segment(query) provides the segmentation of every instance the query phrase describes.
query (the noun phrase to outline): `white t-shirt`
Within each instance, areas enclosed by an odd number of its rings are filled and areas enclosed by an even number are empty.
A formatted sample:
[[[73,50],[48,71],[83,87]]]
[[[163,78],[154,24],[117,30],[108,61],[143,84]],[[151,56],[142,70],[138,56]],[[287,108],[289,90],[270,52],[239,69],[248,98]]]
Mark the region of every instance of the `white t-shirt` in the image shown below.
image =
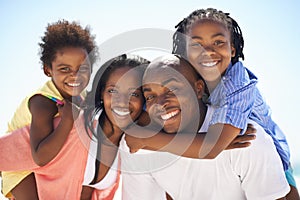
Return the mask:
[[[286,180],[281,161],[271,137],[264,132],[264,130],[253,121],[248,121],[257,128],[256,138],[249,147],[241,149],[225,150],[213,160],[201,159],[194,159],[177,156],[169,153],[141,150],[134,154],[129,154],[129,149],[123,137],[120,144],[121,162],[123,189],[123,200],[156,200],[165,199],[165,191],[174,199],[190,200],[194,199],[217,200],[235,200],[250,199],[273,200],[285,196],[289,191],[289,186]],[[208,107],[206,118],[199,132],[206,132],[213,112],[211,107]]]

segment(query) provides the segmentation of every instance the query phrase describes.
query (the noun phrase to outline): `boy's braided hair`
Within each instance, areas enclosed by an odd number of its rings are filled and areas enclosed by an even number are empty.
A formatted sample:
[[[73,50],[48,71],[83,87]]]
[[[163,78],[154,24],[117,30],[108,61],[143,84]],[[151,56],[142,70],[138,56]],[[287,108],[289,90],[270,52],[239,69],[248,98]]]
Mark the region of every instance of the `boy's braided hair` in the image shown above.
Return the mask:
[[[173,48],[172,53],[178,54],[186,58],[186,35],[190,29],[192,25],[200,20],[210,20],[218,22],[222,24],[230,31],[231,35],[231,41],[236,51],[235,56],[231,60],[232,64],[236,63],[240,58],[244,59],[243,49],[244,45],[244,41],[241,30],[239,26],[235,20],[229,16],[229,13],[225,13],[221,11],[217,10],[213,8],[206,9],[202,9],[196,10],[189,15],[189,16],[185,18],[174,27],[177,29],[173,36]]]

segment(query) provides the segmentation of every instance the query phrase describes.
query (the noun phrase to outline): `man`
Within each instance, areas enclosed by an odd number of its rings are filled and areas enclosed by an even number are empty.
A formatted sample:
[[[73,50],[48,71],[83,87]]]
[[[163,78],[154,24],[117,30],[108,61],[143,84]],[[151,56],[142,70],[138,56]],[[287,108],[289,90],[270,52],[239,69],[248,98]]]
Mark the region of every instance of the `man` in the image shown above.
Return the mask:
[[[285,177],[281,161],[271,138],[265,133],[263,129],[254,122],[249,120],[257,129],[256,138],[248,148],[228,150],[224,151],[214,159],[209,160],[203,159],[194,159],[177,156],[170,153],[141,150],[134,154],[130,153],[124,137],[120,144],[122,166],[123,188],[123,199],[140,199],[147,200],[166,199],[166,192],[174,199],[228,199],[232,200],[249,199],[283,199],[289,191],[289,186]],[[209,122],[212,116],[213,108],[204,104],[201,99],[205,89],[205,85],[197,73],[185,60],[173,55],[161,57],[151,62],[144,75],[143,86],[144,95],[146,100],[146,108],[152,121],[162,125],[165,132],[171,134],[194,133],[196,128],[199,134],[207,131]],[[207,137],[209,141],[214,141],[213,137]],[[178,143],[175,136],[173,141]],[[187,144],[194,141],[190,140]]]

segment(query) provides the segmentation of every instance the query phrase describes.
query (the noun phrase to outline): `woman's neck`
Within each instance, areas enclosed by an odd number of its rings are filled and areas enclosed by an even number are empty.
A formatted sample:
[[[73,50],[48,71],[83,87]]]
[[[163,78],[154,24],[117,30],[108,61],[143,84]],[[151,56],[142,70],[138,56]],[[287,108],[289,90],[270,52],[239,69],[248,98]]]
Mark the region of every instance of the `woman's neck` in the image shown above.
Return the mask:
[[[123,133],[123,129],[122,131],[118,126],[113,125],[109,120],[106,115],[102,115],[104,116],[101,116],[103,121],[101,127],[102,128],[105,135],[107,139],[109,139],[111,143],[112,143],[118,146],[119,144],[119,142]]]

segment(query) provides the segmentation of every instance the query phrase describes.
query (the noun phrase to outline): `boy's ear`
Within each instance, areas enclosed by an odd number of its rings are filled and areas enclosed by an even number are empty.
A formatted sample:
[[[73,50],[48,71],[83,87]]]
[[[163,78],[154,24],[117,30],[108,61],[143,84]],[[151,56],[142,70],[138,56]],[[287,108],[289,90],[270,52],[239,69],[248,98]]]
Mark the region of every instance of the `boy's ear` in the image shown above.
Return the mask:
[[[203,80],[200,79],[196,81],[195,86],[196,94],[198,99],[201,99],[203,96],[205,92],[205,85]]]
[[[51,72],[50,67],[49,67],[46,65],[44,65],[43,68],[44,74],[49,77],[51,77],[52,76]]]

